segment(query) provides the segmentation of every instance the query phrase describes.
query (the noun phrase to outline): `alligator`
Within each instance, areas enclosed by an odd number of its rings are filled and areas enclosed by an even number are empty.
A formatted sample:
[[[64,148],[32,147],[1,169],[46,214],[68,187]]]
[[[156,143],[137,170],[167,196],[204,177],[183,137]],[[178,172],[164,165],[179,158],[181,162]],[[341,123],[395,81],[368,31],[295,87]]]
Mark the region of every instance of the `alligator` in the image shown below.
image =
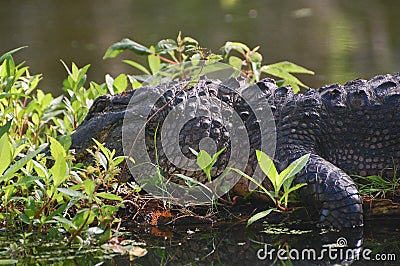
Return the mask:
[[[269,134],[276,144],[269,154],[273,158],[279,170],[283,170],[293,161],[306,154],[311,154],[306,165],[296,176],[295,183],[307,183],[299,192],[310,212],[318,216],[318,226],[325,228],[349,228],[363,226],[362,199],[356,185],[350,175],[370,175],[383,174],[389,176],[394,174],[396,166],[400,165],[400,73],[375,76],[369,80],[359,79],[350,81],[343,85],[335,84],[315,89],[310,88],[303,93],[294,94],[289,86],[278,86],[274,80],[268,78],[260,81],[253,85],[248,85],[244,79],[234,78],[224,81],[209,79],[202,77],[194,82],[176,81],[146,86],[116,95],[104,95],[96,99],[91,107],[87,116],[72,135],[72,147],[78,160],[87,160],[88,156],[86,149],[93,146],[92,138],[96,139],[120,155],[130,153],[124,150],[123,136],[132,130],[143,127],[144,140],[147,156],[161,168],[165,176],[171,176],[175,173],[181,173],[207,183],[202,170],[180,169],[175,161],[165,151],[170,133],[176,135],[180,146],[171,149],[178,149],[183,156],[191,159],[195,158],[193,151],[205,146],[202,140],[212,141],[214,147],[212,151],[226,150],[219,157],[212,170],[213,179],[222,173],[233,153],[239,152],[238,158],[244,162],[244,172],[251,176],[256,172],[257,162],[255,151],[262,150],[262,134]],[[235,146],[231,139],[233,134],[228,124],[223,122],[225,110],[230,117],[235,112],[244,125],[247,135],[243,137],[248,143],[248,151],[244,151],[240,143]],[[168,115],[178,108],[199,111],[187,119],[181,129],[167,128],[166,138],[162,138],[161,129],[169,124],[164,121]],[[135,124],[135,119],[131,120],[128,131],[124,133],[124,117],[129,113],[140,113],[140,109],[145,109],[146,105],[150,105],[150,111],[139,114],[147,119],[144,125]],[[263,119],[270,119],[256,116],[259,108],[269,110],[274,127],[273,132],[266,133],[261,130]],[[242,196],[250,191],[249,179],[241,178],[229,192]],[[251,105],[246,100],[245,94],[250,94],[261,101],[263,105]],[[156,96],[156,101],[152,104],[145,100],[151,96]],[[266,178],[262,184],[269,185]],[[179,115],[174,118],[179,121]],[[135,139],[135,133],[130,138]]]

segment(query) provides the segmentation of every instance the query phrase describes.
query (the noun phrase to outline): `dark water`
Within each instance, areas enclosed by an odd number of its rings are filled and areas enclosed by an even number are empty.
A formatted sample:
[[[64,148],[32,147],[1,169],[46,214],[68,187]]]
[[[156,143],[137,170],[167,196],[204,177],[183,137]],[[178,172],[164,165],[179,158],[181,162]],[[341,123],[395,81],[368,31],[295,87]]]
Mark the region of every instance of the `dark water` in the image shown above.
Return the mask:
[[[0,234],[0,258],[14,258],[18,260],[18,265],[166,265],[335,265],[399,265],[400,257],[400,230],[398,226],[400,220],[388,220],[369,221],[363,229],[355,229],[339,232],[321,232],[312,225],[302,223],[277,226],[259,224],[246,229],[245,225],[224,224],[219,226],[189,225],[182,227],[150,227],[146,228],[132,227],[126,230],[121,237],[130,245],[136,245],[139,250],[127,248],[135,253],[145,255],[141,257],[131,257],[127,255],[118,255],[97,246],[92,246],[88,243],[67,248],[63,244],[41,239],[25,243],[14,235],[14,242]],[[345,243],[347,247],[341,248]]]
[[[376,74],[400,71],[400,2],[395,0],[355,0],[351,1],[309,0],[293,1],[271,0],[211,0],[193,1],[153,0],[141,1],[117,0],[77,0],[65,1],[43,0],[0,0],[0,53],[26,44],[30,47],[17,54],[17,59],[26,61],[33,73],[44,73],[44,79],[41,88],[59,95],[62,81],[67,74],[59,60],[63,60],[69,64],[73,61],[81,66],[90,63],[89,80],[103,82],[105,73],[117,74],[121,72],[129,72],[133,70],[121,62],[122,57],[111,60],[102,61],[102,57],[108,46],[124,37],[128,37],[146,45],[153,44],[164,38],[175,38],[178,31],[198,39],[203,46],[212,49],[215,53],[227,41],[241,41],[252,47],[260,44],[265,63],[289,60],[315,70],[316,76],[302,78],[309,86],[318,86],[333,82],[341,82],[358,77],[366,78]],[[132,57],[128,52],[125,57]]]

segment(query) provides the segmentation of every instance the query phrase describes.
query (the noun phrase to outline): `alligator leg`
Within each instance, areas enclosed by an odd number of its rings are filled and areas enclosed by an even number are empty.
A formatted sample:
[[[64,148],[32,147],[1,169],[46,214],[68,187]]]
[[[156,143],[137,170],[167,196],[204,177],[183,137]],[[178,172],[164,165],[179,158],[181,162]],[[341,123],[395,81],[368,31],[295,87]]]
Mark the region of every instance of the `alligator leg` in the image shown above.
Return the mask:
[[[330,227],[337,228],[363,226],[363,221],[362,200],[356,186],[350,177],[343,171],[319,156],[312,153],[308,162],[304,169],[296,179],[296,183],[307,183],[308,185],[303,188],[302,194],[307,198],[312,200],[320,211],[319,227]]]

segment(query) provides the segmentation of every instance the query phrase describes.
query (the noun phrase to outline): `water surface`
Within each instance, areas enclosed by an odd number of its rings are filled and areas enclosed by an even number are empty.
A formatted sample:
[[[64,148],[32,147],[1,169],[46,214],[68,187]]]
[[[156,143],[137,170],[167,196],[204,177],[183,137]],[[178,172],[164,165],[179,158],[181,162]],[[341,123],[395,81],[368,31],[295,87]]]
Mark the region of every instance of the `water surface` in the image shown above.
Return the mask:
[[[400,2],[393,0],[356,0],[350,1],[318,0],[287,1],[275,0],[212,0],[192,1],[178,0],[148,1],[110,0],[61,1],[45,0],[2,0],[0,11],[0,53],[25,45],[30,46],[16,56],[20,60],[25,60],[33,73],[44,73],[42,88],[60,95],[63,78],[67,75],[59,59],[65,60],[69,66],[72,61],[81,66],[91,63],[88,79],[103,83],[106,72],[115,75],[122,72],[132,73],[133,69],[121,63],[122,58],[133,58],[132,54],[127,53],[122,57],[103,61],[102,57],[108,46],[124,37],[130,38],[146,45],[151,45],[164,38],[175,38],[180,31],[199,40],[201,44],[215,52],[227,41],[241,41],[252,47],[260,44],[265,63],[289,60],[312,69],[317,73],[314,77],[302,77],[308,85],[316,87],[327,83],[342,82],[358,77],[367,78],[377,74],[399,72],[400,68],[400,20],[398,13]]]

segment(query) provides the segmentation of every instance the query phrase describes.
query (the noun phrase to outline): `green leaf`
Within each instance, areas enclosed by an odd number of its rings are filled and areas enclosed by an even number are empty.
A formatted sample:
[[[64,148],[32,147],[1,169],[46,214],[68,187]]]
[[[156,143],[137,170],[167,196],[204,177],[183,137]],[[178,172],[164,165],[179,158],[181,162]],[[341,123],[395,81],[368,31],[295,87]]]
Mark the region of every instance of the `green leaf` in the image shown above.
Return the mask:
[[[111,193],[99,192],[101,193],[96,193],[96,196],[102,198],[110,200],[122,201],[123,199],[119,196]]]
[[[13,265],[18,263],[19,261],[15,259],[0,259],[0,265]]]
[[[54,216],[53,219],[63,224],[63,225],[68,231],[69,227],[71,227],[76,230],[77,228],[77,226],[71,221],[63,217],[58,216]]]
[[[64,180],[65,180],[68,174],[68,170],[66,161],[64,157],[60,156],[55,159],[55,163],[51,169],[50,170],[51,175],[52,173],[53,183],[54,181],[54,186],[57,187],[62,184]]]
[[[64,148],[57,140],[52,137],[49,137],[50,143],[50,151],[53,158],[56,159],[61,156],[62,157],[66,157],[66,153]]]
[[[27,48],[27,46],[23,46],[12,50],[8,52],[7,52],[1,56],[0,57],[0,62],[1,62],[7,57],[18,51],[22,49]]]
[[[17,97],[21,98],[23,97],[30,98],[27,94],[23,93],[4,93],[0,94],[0,99],[6,98],[10,98],[14,96]]]
[[[107,242],[111,239],[112,234],[111,231],[111,227],[107,227],[105,231],[103,233],[99,239],[99,243],[102,244],[103,244]]]
[[[210,166],[212,167],[216,162],[220,154],[224,152],[226,149],[226,147],[225,147],[221,149],[214,154],[211,161]]]
[[[74,190],[65,188],[57,188],[57,190],[64,194],[69,196],[71,197],[86,198],[83,194],[79,191]]]
[[[43,151],[43,150],[47,145],[48,144],[44,144],[37,148],[35,151],[31,152],[24,157],[19,160],[8,168],[4,174],[0,178],[0,182],[7,181],[14,176],[12,175],[19,170],[27,163],[37,155],[41,152]]]
[[[212,160],[211,156],[204,150],[200,150],[200,151],[197,155],[197,163],[202,170],[204,170],[211,164]]]
[[[10,119],[7,123],[0,128],[0,138],[7,132],[8,132],[12,123],[12,119]]]
[[[239,70],[241,70],[242,66],[243,60],[238,57],[234,56],[230,56],[229,59],[229,64],[235,68]]]
[[[296,64],[291,62],[285,61],[281,62],[280,62],[269,65],[270,67],[274,67],[279,68],[287,72],[292,73],[299,73],[315,75],[314,71],[312,71]]]
[[[116,166],[117,166],[124,161],[127,157],[125,156],[118,156],[114,158],[113,161],[113,165]]]
[[[113,85],[114,91],[114,93],[118,94],[123,92],[127,89],[128,83],[127,76],[125,74],[121,74],[115,78]]]
[[[272,65],[268,65],[266,66],[262,66],[261,68],[261,72],[264,72],[271,75],[281,78],[290,83],[294,83],[306,88],[308,87],[304,84],[294,76],[288,72],[278,67],[276,67]]]
[[[277,181],[278,177],[278,173],[275,166],[273,162],[269,157],[268,155],[263,152],[259,150],[256,150],[256,154],[259,165],[261,169],[271,182],[274,187],[275,191],[279,191],[280,187],[278,187]]]
[[[53,167],[49,170],[52,175],[54,186],[57,187],[65,180],[68,175],[68,168],[66,160],[66,153],[63,146],[55,139],[51,137],[49,137],[50,141],[50,148],[51,154],[55,161]]]
[[[229,41],[225,43],[224,47],[223,47],[226,54],[229,54],[231,50],[237,51],[238,52],[243,55],[249,52],[250,52],[250,48],[246,45],[242,43],[238,42],[231,42]]]
[[[143,72],[148,75],[151,75],[151,73],[142,65],[134,61],[130,60],[123,60],[123,62],[128,64]]]
[[[184,43],[191,43],[197,45],[199,44],[198,41],[191,37],[184,37],[183,40]]]
[[[110,58],[114,58],[115,57],[121,53],[126,50],[130,50],[137,54],[142,55],[147,55],[152,54],[152,51],[148,48],[140,44],[129,39],[125,38],[109,47],[106,52],[103,58],[104,59]]]
[[[8,136],[9,135],[5,134],[0,137],[0,152],[1,156],[0,165],[0,175],[8,168],[12,160],[12,155],[13,151],[12,146],[8,138]]]
[[[310,156],[310,154],[305,154],[291,163],[290,165],[279,174],[279,181],[278,181],[280,185],[284,184],[284,190],[286,191],[291,185],[296,174],[302,170],[306,164]]]
[[[191,184],[197,185],[202,187],[206,189],[208,191],[212,193],[212,190],[208,187],[197,180],[182,174],[173,174],[176,176],[190,183]]]
[[[176,41],[171,39],[167,39],[159,41],[157,45],[156,46],[154,51],[158,54],[164,54],[169,52],[172,51],[176,50],[178,47]]]
[[[149,55],[148,56],[148,63],[151,71],[153,75],[154,75],[159,72],[159,71],[161,67],[161,61],[159,57],[158,58],[155,54],[151,54]],[[154,47],[150,47],[151,51],[155,51]]]
[[[92,139],[100,149],[102,153],[96,153],[96,158],[99,164],[100,163],[103,167],[105,169],[109,168],[108,167],[108,160],[111,159],[113,153],[102,144],[95,139]]]
[[[262,55],[260,53],[256,52],[249,52],[247,56],[248,60],[255,63],[261,63],[262,61]]]
[[[93,194],[95,189],[95,184],[93,180],[87,179],[83,181],[83,185],[86,193],[90,198]]]
[[[11,185],[9,186],[12,187],[16,187],[21,186],[28,185],[34,182],[35,181],[41,180],[43,178],[36,176],[28,176],[23,178],[21,178],[23,179],[18,181],[18,182]]]
[[[59,139],[60,144],[62,145],[65,151],[68,151],[72,143],[71,136],[69,135],[63,135],[65,136],[61,136]]]
[[[262,211],[254,215],[250,218],[249,219],[247,223],[247,227],[254,223],[254,222],[263,218],[270,214],[274,209],[268,209],[264,211]]]
[[[47,168],[38,162],[34,160],[31,162],[33,162],[34,168],[36,172],[39,176],[47,178],[49,177],[49,172],[48,174]]]
[[[105,77],[106,84],[108,89],[109,90],[110,94],[114,95],[115,94],[114,89],[114,79],[110,76],[112,75],[106,74]]]
[[[252,182],[258,186],[268,197],[270,197],[273,202],[275,202],[275,192],[271,192],[266,189],[263,185],[250,176],[238,169],[234,168],[229,168],[229,171],[233,170],[234,171]]]
[[[296,186],[291,187],[288,189],[286,189],[280,200],[280,202],[284,201],[285,208],[286,206],[287,208],[288,202],[289,194],[292,193],[292,192],[297,190],[302,187],[307,185],[307,183],[302,183],[298,184],[294,185]]]

